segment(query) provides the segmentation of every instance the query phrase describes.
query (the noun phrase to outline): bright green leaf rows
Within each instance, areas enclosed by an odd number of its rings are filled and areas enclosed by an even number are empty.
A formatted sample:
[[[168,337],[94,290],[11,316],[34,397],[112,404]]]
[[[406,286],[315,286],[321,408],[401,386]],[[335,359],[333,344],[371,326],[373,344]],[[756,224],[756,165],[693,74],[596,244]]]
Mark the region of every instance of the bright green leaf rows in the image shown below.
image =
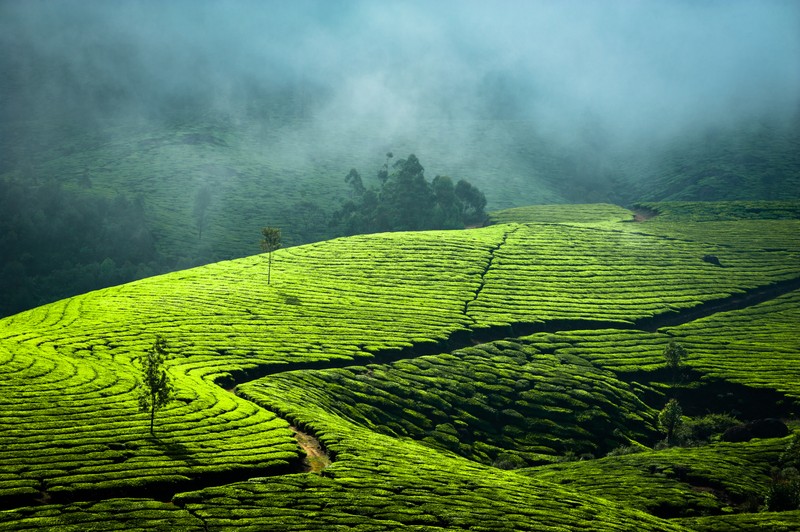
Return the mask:
[[[503,245],[494,252],[493,262],[477,299],[469,304],[468,310],[479,326],[524,322],[533,323],[554,320],[592,320],[625,323],[693,307],[705,301],[721,298],[775,281],[800,277],[800,254],[780,251],[770,252],[738,251],[713,245],[673,240],[615,230],[549,225],[529,224],[509,233]],[[707,254],[714,254],[726,267],[722,268],[701,260]]]
[[[270,387],[280,387],[286,395],[300,389],[327,411],[379,432],[399,437],[411,437],[433,447],[453,452],[474,461],[505,468],[549,462],[564,454],[605,453],[631,438],[655,440],[654,413],[631,392],[627,384],[579,359],[555,356],[512,341],[501,341],[458,350],[451,354],[433,355],[386,365],[372,365],[333,370],[287,372],[267,379]],[[240,387],[247,393],[251,384]]]

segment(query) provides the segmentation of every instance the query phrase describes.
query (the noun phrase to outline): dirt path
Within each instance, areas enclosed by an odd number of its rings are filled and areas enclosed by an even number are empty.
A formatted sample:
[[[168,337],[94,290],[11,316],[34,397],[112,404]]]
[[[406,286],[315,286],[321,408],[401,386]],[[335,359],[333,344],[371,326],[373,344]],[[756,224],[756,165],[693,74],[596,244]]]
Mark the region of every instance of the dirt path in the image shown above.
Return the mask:
[[[328,455],[324,450],[319,440],[313,436],[304,432],[293,426],[290,426],[300,447],[306,452],[306,456],[304,463],[307,472],[318,473],[332,463]]]
[[[634,211],[634,222],[644,222],[658,215],[656,211],[645,209],[638,209]]]

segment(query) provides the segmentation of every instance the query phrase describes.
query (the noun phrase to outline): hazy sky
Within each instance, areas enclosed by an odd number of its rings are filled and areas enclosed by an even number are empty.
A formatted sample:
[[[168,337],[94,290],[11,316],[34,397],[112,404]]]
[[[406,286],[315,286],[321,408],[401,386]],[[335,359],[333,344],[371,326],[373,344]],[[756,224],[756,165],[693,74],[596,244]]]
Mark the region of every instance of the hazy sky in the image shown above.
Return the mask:
[[[800,2],[795,0],[531,1],[391,1],[387,0],[253,1],[90,1],[0,0],[0,30],[4,71],[14,73],[0,84],[4,119],[47,118],[48,113],[73,106],[105,117],[125,112],[149,116],[177,102],[196,101],[198,106],[232,114],[241,113],[246,99],[266,87],[306,87],[324,94],[313,111],[315,118],[378,120],[390,129],[407,130],[419,119],[509,118],[531,120],[554,135],[568,136],[588,125],[619,141],[679,133],[687,128],[723,125],[742,117],[796,114],[800,89]]]

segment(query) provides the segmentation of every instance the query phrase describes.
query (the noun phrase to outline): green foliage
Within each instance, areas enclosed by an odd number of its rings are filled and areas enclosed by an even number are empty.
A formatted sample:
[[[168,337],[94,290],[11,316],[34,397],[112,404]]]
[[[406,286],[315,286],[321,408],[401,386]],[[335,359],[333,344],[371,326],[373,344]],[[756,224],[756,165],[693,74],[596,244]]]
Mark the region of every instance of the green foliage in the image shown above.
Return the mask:
[[[666,362],[668,368],[675,370],[679,369],[683,361],[687,356],[686,349],[680,344],[674,341],[670,341],[668,345],[664,348],[663,356]]]
[[[672,443],[675,432],[682,422],[682,408],[675,398],[669,400],[662,410],[658,413],[658,425],[662,432],[666,433],[666,439],[668,443]]]
[[[765,495],[765,508],[769,511],[785,511],[800,510],[800,432],[795,432],[791,438],[772,473],[772,478]]]
[[[424,170],[419,161],[413,154],[406,158],[395,161],[390,174],[388,162],[394,156],[389,152],[386,162],[378,173],[380,188],[366,188],[357,170],[351,169],[345,179],[352,191],[352,199],[346,202],[333,216],[333,224],[346,234],[369,233],[377,232],[432,229],[454,229],[474,224],[481,225],[485,220],[486,197],[477,188],[462,179],[455,184],[449,176],[437,176],[429,184],[424,175]]]
[[[718,443],[697,447],[672,447],[656,451],[636,447],[636,452],[611,453],[608,457],[594,460],[565,462],[520,470],[517,473],[567,486],[581,493],[598,496],[663,517],[708,515],[757,510],[761,495],[770,483],[770,470],[785,445],[780,440],[767,439],[738,444]]]
[[[325,410],[382,433],[412,438],[432,447],[452,452],[474,461],[506,469],[554,461],[561,456],[608,452],[627,438],[653,440],[656,434],[652,427],[655,413],[639,401],[626,384],[578,359],[570,360],[540,352],[532,347],[509,340],[490,343],[455,351],[448,355],[433,355],[386,365],[374,365],[346,369],[294,372],[269,378],[269,385],[279,387],[286,396],[299,398],[294,390],[315,389],[315,399]]]
[[[78,191],[67,188],[58,183],[36,184],[26,181],[0,177],[0,294],[0,316],[7,315],[38,305],[98,288],[131,281],[137,278],[165,271],[157,266],[160,256],[155,247],[154,237],[146,222],[144,203],[139,199],[131,201],[122,195],[106,197],[90,191]]]
[[[800,474],[796,468],[790,467],[776,471],[765,495],[765,506],[768,511],[788,511],[800,509]]]
[[[271,281],[271,269],[273,252],[281,247],[281,230],[273,227],[264,227],[260,230],[263,237],[260,244],[263,251],[268,254],[268,285]]]
[[[703,376],[681,391],[684,410],[730,411],[742,404],[790,412],[798,390],[796,329],[800,291],[679,325],[639,330],[639,320],[677,313],[798,278],[795,222],[775,220],[771,242],[785,242],[769,250],[748,243],[740,248],[707,244],[716,237],[734,242],[730,226],[694,240],[642,232],[644,225],[602,221],[495,226],[475,230],[365,235],[275,251],[281,289],[269,289],[261,280],[268,266],[262,257],[249,257],[162,276],[65,300],[0,320],[0,424],[0,500],[9,511],[0,512],[0,528],[118,527],[137,528],[279,529],[289,522],[299,528],[431,528],[679,530],[683,525],[710,528],[730,523],[786,523],[774,512],[745,519],[711,514],[717,520],[675,521],[661,517],[727,513],[754,507],[747,501],[764,495],[786,440],[759,440],[742,444],[713,443],[726,419],[686,418],[684,428],[693,438],[711,432],[711,444],[591,459],[622,444],[639,449],[656,438],[656,412],[644,404],[664,404],[664,348],[672,338],[692,353],[684,365]],[[130,354],[149,350],[153,333],[164,337],[176,354],[168,359],[177,399],[159,413],[159,424],[171,428],[158,438],[144,437],[145,416],[137,412],[137,369]],[[278,475],[298,471],[301,454],[285,420],[318,437],[334,461],[321,475]],[[134,503],[111,494],[176,493],[173,506],[138,498],[142,513],[127,519]],[[497,338],[534,330],[531,336],[472,345],[469,336]],[[709,269],[698,257],[709,251],[732,267]],[[787,397],[767,404],[758,389],[782,390]],[[242,398],[216,385],[261,377],[236,387]],[[517,466],[557,461],[560,457],[587,458],[527,468]],[[698,406],[685,399],[690,393],[709,401]],[[22,508],[43,496],[50,504]],[[90,498],[97,503],[59,503]]]
[[[630,221],[634,214],[627,209],[616,205],[601,203],[591,204],[530,205],[489,212],[489,218],[492,223],[593,223]]]
[[[728,429],[741,423],[740,420],[729,414],[707,414],[707,415],[696,417],[684,417],[681,424],[676,433],[676,440],[679,445],[691,445],[708,442],[722,434]]]
[[[153,345],[142,355],[138,359],[141,368],[141,387],[138,397],[139,406],[142,411],[150,413],[150,434],[154,435],[154,420],[156,412],[168,404],[173,397],[173,385],[165,367],[167,357],[166,342],[163,337],[157,336]]]

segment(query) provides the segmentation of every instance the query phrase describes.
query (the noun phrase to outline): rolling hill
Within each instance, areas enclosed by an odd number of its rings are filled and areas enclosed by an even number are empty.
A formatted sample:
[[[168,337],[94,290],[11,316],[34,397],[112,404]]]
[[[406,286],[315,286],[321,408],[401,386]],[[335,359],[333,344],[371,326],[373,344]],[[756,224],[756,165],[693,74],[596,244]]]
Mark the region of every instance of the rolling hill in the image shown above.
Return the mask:
[[[284,245],[297,245],[341,236],[329,223],[330,216],[350,194],[343,178],[354,167],[362,172],[369,187],[389,150],[401,157],[413,152],[420,158],[429,179],[439,174],[467,180],[486,193],[489,209],[498,210],[533,204],[608,202],[630,207],[634,201],[739,200],[797,200],[800,187],[800,127],[796,119],[785,124],[752,122],[721,130],[688,134],[666,145],[637,147],[622,151],[604,148],[602,132],[585,132],[570,141],[552,139],[533,122],[522,120],[421,120],[410,134],[394,130],[391,125],[357,120],[312,120],[284,95],[264,103],[266,109],[245,119],[213,115],[174,118],[161,122],[131,120],[96,124],[10,123],[0,145],[0,245],[10,250],[0,263],[1,279],[15,279],[0,287],[9,294],[0,305],[0,313],[5,315],[98,288],[189,267],[245,256],[258,251],[259,228],[269,225],[283,228]]]
[[[537,206],[497,211],[489,227],[465,230],[358,235],[274,251],[271,284],[266,283],[266,256],[256,255],[157,276],[72,297],[0,320],[0,530],[85,529],[290,530],[328,529],[611,530],[792,530],[800,519],[800,510],[769,506],[764,496],[777,490],[777,471],[791,463],[800,410],[800,345],[794,332],[800,319],[800,206],[795,202],[740,202],[718,203],[646,203],[635,207],[650,219],[635,223],[634,212],[606,204]],[[137,409],[137,359],[158,336],[166,338],[176,398],[156,416],[155,436],[149,434],[149,416]],[[719,440],[725,427],[774,416],[789,424],[787,436],[735,442]],[[684,439],[666,446],[658,415],[670,397],[683,405]],[[678,371],[666,368],[662,352],[671,340],[688,352]]]

